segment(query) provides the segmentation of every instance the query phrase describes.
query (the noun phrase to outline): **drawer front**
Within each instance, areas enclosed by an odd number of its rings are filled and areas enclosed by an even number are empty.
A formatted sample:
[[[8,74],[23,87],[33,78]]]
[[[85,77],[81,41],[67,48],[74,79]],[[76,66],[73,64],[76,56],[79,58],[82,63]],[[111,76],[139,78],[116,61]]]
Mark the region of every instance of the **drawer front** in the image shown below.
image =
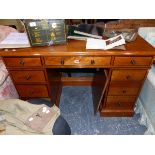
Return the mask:
[[[91,59],[91,63],[92,65],[94,60],[94,65],[98,65],[109,66],[111,61],[111,57],[93,57],[93,62]]]
[[[24,58],[20,57],[22,58],[4,58],[5,63],[7,67],[20,67],[35,66],[41,66],[42,65],[41,62],[40,58]]]
[[[133,96],[130,97],[122,96],[117,97],[119,96],[108,96],[107,98],[106,105],[106,109],[124,109],[133,108],[135,101],[136,98]]]
[[[46,97],[50,96],[48,94],[48,90],[46,85],[16,85],[16,88],[18,92],[21,97]]]
[[[145,76],[145,75],[147,72],[147,70],[131,70],[129,69],[123,70],[119,69],[121,70],[113,70],[112,72],[111,81],[140,81],[144,80]]]
[[[44,82],[46,81],[44,73],[44,71],[34,71],[36,70],[32,71],[23,70],[21,71],[10,71],[10,75],[11,74],[13,79],[16,83],[21,82]]]
[[[46,57],[44,58],[45,62],[45,65],[90,65],[91,59],[91,57]]]
[[[111,57],[46,57],[44,58],[45,62],[45,65],[101,65],[105,66],[110,65]]]
[[[149,66],[150,65],[152,61],[152,57],[115,57],[114,64],[114,65],[119,66]]]
[[[46,65],[63,65],[64,63],[63,59],[60,57],[44,57],[45,66]]]
[[[113,87],[115,86],[110,86],[109,90],[108,95],[132,95],[130,96],[134,95],[132,96],[137,95],[138,91],[139,93],[139,88],[137,87],[128,87],[130,86],[126,87],[125,86],[123,87],[118,87],[120,86]]]

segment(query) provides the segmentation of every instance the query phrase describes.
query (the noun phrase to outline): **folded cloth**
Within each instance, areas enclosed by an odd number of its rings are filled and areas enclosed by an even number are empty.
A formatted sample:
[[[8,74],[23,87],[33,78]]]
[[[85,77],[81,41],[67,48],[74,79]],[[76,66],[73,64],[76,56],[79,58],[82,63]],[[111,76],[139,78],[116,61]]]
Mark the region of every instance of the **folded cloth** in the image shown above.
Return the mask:
[[[4,134],[6,128],[5,123],[6,123],[4,114],[0,112],[0,134]]]
[[[4,82],[5,80],[8,76],[8,72],[2,60],[0,60],[0,87]]]
[[[4,63],[2,59],[0,57],[0,71],[4,71],[4,72],[8,73],[8,72]]]
[[[13,28],[8,26],[0,25],[0,42],[4,40],[8,35],[9,34],[12,32],[19,32],[17,30]]]
[[[34,130],[41,132],[43,129],[51,119],[52,118],[54,117],[55,113],[55,109],[53,108],[49,108],[49,107],[45,105],[31,115],[26,121],[25,124]]]
[[[7,99],[9,100],[0,101],[0,112],[2,112],[5,114],[6,124],[6,129],[5,134],[17,135],[22,134],[53,134],[52,131],[53,126],[56,120],[60,114],[60,112],[59,108],[54,105],[50,110],[48,117],[48,118],[46,121],[46,123],[43,123],[44,125],[41,124],[41,127],[36,126],[36,128],[32,125],[33,124],[29,125],[26,123],[34,114],[38,113],[38,109],[41,112],[40,110],[44,107],[46,107],[46,105],[34,105],[28,102],[17,99]],[[37,125],[39,125],[38,123]]]
[[[1,70],[0,71],[0,87],[2,85],[8,76],[8,73]]]

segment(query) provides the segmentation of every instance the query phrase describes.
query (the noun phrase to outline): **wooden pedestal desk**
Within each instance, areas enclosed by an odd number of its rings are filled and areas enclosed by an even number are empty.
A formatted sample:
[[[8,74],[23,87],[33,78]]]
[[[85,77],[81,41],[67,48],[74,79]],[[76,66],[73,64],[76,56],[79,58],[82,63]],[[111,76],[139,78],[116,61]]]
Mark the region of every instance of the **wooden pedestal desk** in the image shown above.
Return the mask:
[[[94,111],[98,110],[102,116],[133,116],[134,112],[134,106],[143,84],[145,79],[152,64],[155,53],[155,49],[144,40],[138,36],[135,42],[131,42],[126,44],[126,51],[120,50],[85,50],[86,42],[84,41],[79,41],[71,40],[65,45],[57,45],[49,47],[33,47],[29,48],[12,50],[13,49],[4,50],[0,50],[0,54],[10,74],[21,99],[34,98],[51,98],[52,102],[59,106],[59,101],[61,93],[62,86],[71,85],[78,86],[83,85],[92,86],[92,93],[94,105]],[[79,70],[77,69],[91,70],[91,69],[95,70],[94,76],[86,77],[74,77],[63,76],[63,72],[69,70]]]

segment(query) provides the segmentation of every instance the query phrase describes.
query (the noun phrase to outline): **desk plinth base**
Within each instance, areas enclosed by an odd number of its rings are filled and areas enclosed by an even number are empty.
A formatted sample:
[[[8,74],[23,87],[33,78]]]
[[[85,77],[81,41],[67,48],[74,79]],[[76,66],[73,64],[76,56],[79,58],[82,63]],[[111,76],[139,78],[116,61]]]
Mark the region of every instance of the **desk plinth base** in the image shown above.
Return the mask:
[[[106,109],[102,109],[102,111],[100,113],[101,116],[106,117],[133,117],[134,113],[134,110],[130,109],[132,110],[118,110]]]

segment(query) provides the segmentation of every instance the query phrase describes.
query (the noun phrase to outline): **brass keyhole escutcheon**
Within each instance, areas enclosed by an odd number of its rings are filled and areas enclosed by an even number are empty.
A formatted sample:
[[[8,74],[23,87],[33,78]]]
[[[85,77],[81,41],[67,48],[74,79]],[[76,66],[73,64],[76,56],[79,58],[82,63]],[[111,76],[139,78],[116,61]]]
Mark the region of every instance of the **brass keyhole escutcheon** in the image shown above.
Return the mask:
[[[91,63],[92,65],[96,63],[95,62],[94,60],[91,60]]]
[[[30,75],[26,75],[24,78],[27,80],[30,80],[31,78],[31,76]]]
[[[20,65],[24,66],[25,63],[23,59],[21,59],[19,63]]]

